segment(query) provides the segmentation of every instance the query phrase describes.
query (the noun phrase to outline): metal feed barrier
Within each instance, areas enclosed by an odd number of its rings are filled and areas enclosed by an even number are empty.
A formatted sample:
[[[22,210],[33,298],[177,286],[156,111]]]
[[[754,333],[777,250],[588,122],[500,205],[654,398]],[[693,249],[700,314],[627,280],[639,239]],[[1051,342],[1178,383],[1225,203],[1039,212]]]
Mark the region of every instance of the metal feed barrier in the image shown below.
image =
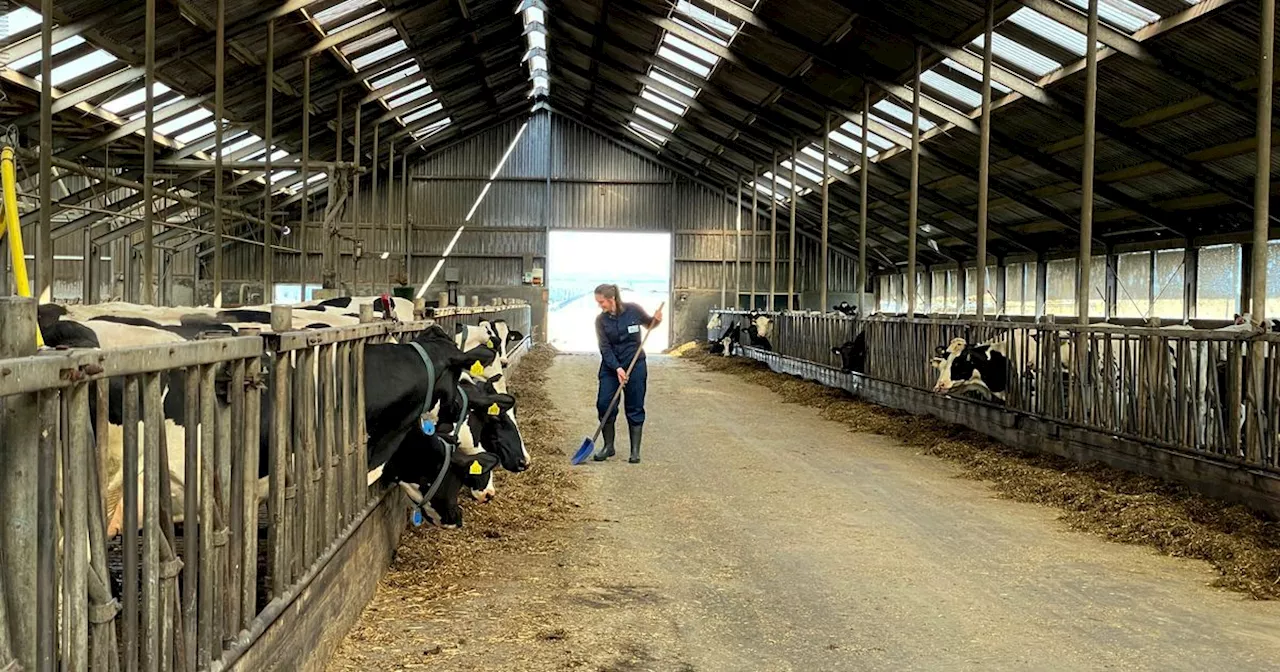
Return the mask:
[[[0,498],[6,513],[0,544],[0,670],[217,670],[231,667],[254,646],[389,492],[367,484],[363,365],[365,346],[413,335],[435,321],[451,332],[455,323],[501,318],[527,335],[531,316],[528,305],[438,310],[434,319],[408,323],[372,322],[370,310],[362,310],[362,324],[293,332],[288,307],[272,309],[273,332],[122,349],[53,351],[0,360],[0,461]],[[35,325],[34,301],[0,300],[0,337],[31,341]],[[120,506],[121,536],[108,539],[108,518]],[[265,492],[259,478],[260,444],[267,446]],[[272,404],[270,418],[260,419],[264,389]],[[181,420],[166,422],[166,409]],[[113,403],[120,417],[108,418]]]
[[[773,320],[772,347],[799,376],[799,362],[836,370],[819,374],[811,366],[804,369],[806,378],[848,382],[832,349],[864,331],[867,349],[865,374],[851,378],[873,380],[931,393],[939,376],[930,360],[954,338],[963,338],[970,344],[1003,341],[1007,357],[1015,363],[1004,401],[959,395],[964,401],[998,406],[1003,410],[1249,468],[1280,474],[1279,434],[1272,418],[1280,417],[1280,335],[1260,331],[1060,324],[1051,321],[989,321],[872,316],[863,320],[846,316],[791,313],[759,313]],[[734,320],[743,325],[749,314],[738,311],[717,311],[725,327]],[[1249,365],[1250,357],[1261,357],[1261,379],[1255,381]],[[764,354],[746,347],[744,353],[760,360]]]

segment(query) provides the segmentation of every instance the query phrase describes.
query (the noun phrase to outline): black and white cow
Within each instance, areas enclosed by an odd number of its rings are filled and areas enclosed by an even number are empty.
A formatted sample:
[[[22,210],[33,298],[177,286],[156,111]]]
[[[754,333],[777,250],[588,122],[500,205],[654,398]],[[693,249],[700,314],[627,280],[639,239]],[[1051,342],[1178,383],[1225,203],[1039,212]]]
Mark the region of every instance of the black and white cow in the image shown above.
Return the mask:
[[[1035,339],[1028,339],[1026,347],[1020,348],[1016,363],[1009,358],[1010,342],[1006,337],[977,345],[970,345],[964,338],[955,338],[946,346],[938,346],[932,365],[940,374],[932,391],[939,394],[970,393],[988,399],[1006,400],[1008,392],[1019,376],[1034,376],[1037,349]]]
[[[766,316],[753,313],[746,329],[746,333],[749,339],[748,345],[761,350],[770,351],[774,350],[769,340],[772,334],[773,323],[772,319]]]
[[[741,328],[736,320],[732,320],[729,325],[722,330],[718,338],[711,343],[709,350],[710,354],[715,355],[719,354],[727,357],[732,355],[735,346],[741,337]]]
[[[857,317],[858,315],[858,310],[857,306],[853,306],[846,302],[842,302],[832,307],[833,312],[840,313],[848,316]]]
[[[492,472],[499,462],[497,455],[485,452],[470,455],[446,449],[445,440],[438,436],[431,436],[415,431],[406,436],[381,473],[381,481],[386,484],[397,484],[413,504],[422,511],[427,521],[434,525],[449,529],[461,527],[463,523],[462,511],[458,501],[461,490],[466,487],[477,501],[484,502],[493,496]],[[427,502],[426,497],[437,478],[441,481]]]
[[[840,357],[842,371],[849,373],[865,373],[866,367],[866,345],[865,332],[860,330],[855,337],[839,346],[832,348],[832,352]]]

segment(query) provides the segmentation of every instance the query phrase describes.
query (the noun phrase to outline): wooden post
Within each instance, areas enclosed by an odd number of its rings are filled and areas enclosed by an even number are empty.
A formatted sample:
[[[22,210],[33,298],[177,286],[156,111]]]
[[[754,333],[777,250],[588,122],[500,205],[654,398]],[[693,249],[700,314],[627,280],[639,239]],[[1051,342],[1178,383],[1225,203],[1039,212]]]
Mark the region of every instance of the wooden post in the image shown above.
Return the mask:
[[[1097,56],[1098,0],[1088,0],[1088,25],[1086,38],[1086,77],[1084,99],[1084,111],[1082,195],[1080,223],[1079,250],[1077,260],[1077,309],[1079,324],[1085,325],[1089,324],[1089,301],[1092,289],[1090,276],[1092,249],[1092,230],[1094,205],[1095,141],[1097,90]]]
[[[52,288],[54,273],[54,251],[52,239],[52,212],[53,208],[52,191],[53,124],[52,69],[54,9],[54,0],[41,0],[42,24],[41,40],[43,57],[41,65],[40,118],[39,138],[40,144],[40,171],[38,179],[40,202],[39,228],[35,248],[35,266],[34,270],[35,288],[34,294],[42,304],[52,301]]]
[[[996,309],[998,315],[1004,315],[1007,311],[1007,265],[1004,257],[998,257],[997,260],[995,281],[996,281],[995,297]]]
[[[271,435],[269,439],[268,514],[268,568],[271,578],[269,593],[273,600],[282,596],[290,581],[288,547],[290,534],[285,515],[286,499],[286,485],[291,429],[289,395],[289,358],[287,353],[278,353],[271,361],[272,371],[271,382],[272,402]],[[273,332],[281,333],[292,330],[291,309],[287,306],[273,305],[271,309],[271,327]]]
[[[1035,306],[1036,316],[1043,316],[1046,314],[1047,298],[1047,260],[1043,254],[1037,256],[1035,263],[1036,273],[1035,300]]]
[[[752,196],[751,225],[749,240],[751,259],[751,281],[750,298],[747,310],[755,310],[758,272],[757,270],[758,242],[757,234],[758,230],[758,191],[756,179],[759,174],[759,164],[753,166],[753,171],[750,184]]]
[[[1188,239],[1184,250],[1183,281],[1183,320],[1190,320],[1197,318],[1198,276],[1199,248],[1194,246],[1194,241]]]
[[[743,206],[742,185],[743,181],[740,175],[737,184],[737,201],[735,231],[735,281],[734,308],[738,309],[741,299],[741,292],[742,284],[741,280],[742,234],[742,210]]]
[[[0,409],[0,432],[5,438],[5,449],[0,451],[0,507],[5,513],[0,523],[0,669],[5,669],[10,652],[25,669],[37,669],[37,593],[44,590],[53,591],[54,586],[37,586],[37,528],[39,524],[37,506],[37,480],[41,475],[52,479],[53,473],[40,473],[38,446],[40,419],[37,394],[7,397]],[[12,296],[0,297],[0,360],[36,354],[36,299]],[[57,612],[42,612],[47,624],[53,624]],[[50,599],[39,602],[45,610],[55,606]]]
[[[1104,266],[1106,274],[1104,281],[1104,315],[1107,320],[1116,317],[1118,297],[1118,255],[1109,250],[1105,256]],[[1154,264],[1155,254],[1153,251],[1150,256],[1153,265]],[[1151,304],[1149,295],[1147,306],[1149,311]],[[1153,283],[1149,282],[1149,290]]]
[[[828,309],[829,301],[829,178],[830,138],[830,114],[824,114],[823,147],[824,152],[823,161],[823,172],[821,189],[820,280],[820,309],[824,311]]]
[[[994,10],[995,0],[987,0],[985,18],[981,103],[979,177],[977,188],[977,256],[980,270],[977,275],[977,296],[976,315],[979,320],[985,319],[986,272],[988,233],[989,179],[991,120],[991,88],[992,48],[994,24]]]
[[[144,190],[143,254],[141,279],[141,303],[150,304],[155,303],[154,290],[154,231],[155,219],[153,194],[155,175],[154,161],[155,43],[156,0],[147,0],[145,22],[145,97],[144,120]]]
[[[906,276],[907,314],[913,316],[915,312],[915,273],[917,258],[918,216],[919,196],[920,112],[920,83],[922,63],[922,47],[917,45],[915,52],[915,66],[912,92],[912,139],[910,173],[910,187],[908,213],[908,235]]]
[[[216,308],[221,308],[223,303],[223,280],[224,276],[223,247],[224,226],[222,209],[223,183],[222,157],[223,149],[225,109],[225,18],[226,0],[216,0],[215,77],[215,138],[213,216],[214,239],[212,285],[212,305]],[[304,181],[306,175],[304,162]],[[199,301],[197,287],[197,306]],[[304,144],[306,140],[304,131]]]
[[[273,278],[274,252],[273,245],[275,234],[272,223],[272,156],[274,152],[273,141],[274,61],[274,20],[268,20],[266,30],[266,53],[264,61],[266,81],[265,117],[264,121],[265,161],[263,213],[264,226],[263,241],[263,303],[274,303]]]
[[[728,275],[727,245],[729,210],[732,204],[727,188],[724,193],[725,201],[722,213],[722,221],[720,241],[721,271],[721,290],[720,305],[721,309],[727,309],[727,273]]]
[[[860,180],[859,199],[859,235],[857,282],[859,317],[865,317],[868,313],[865,298],[867,279],[867,238],[868,204],[869,133],[868,128],[870,104],[870,89],[864,83],[864,103],[861,121],[861,148],[859,176]],[[820,308],[824,311],[828,308],[824,305]]]
[[[796,159],[798,150],[797,142],[793,137],[792,146],[792,166],[789,228],[789,261],[787,310],[797,309],[795,285],[796,273],[796,246],[797,242],[796,223],[798,189],[797,184],[797,163]]]
[[[1252,295],[1251,315],[1255,325],[1266,325],[1266,315],[1269,217],[1269,204],[1271,195],[1272,111],[1274,79],[1273,57],[1275,36],[1276,0],[1262,0],[1260,19],[1261,27],[1259,39],[1259,77],[1256,132],[1256,156],[1253,241]],[[1249,383],[1246,400],[1248,406],[1246,460],[1254,464],[1261,461],[1266,421],[1264,403],[1264,372],[1266,361],[1266,345],[1256,341],[1248,346]]]
[[[302,196],[300,204],[300,230],[298,248],[302,251],[299,262],[300,278],[303,282],[305,300],[305,283],[311,276],[307,273],[310,242],[318,238],[308,232],[310,173],[310,137],[311,95],[310,76],[311,56],[304,56],[303,63],[302,154],[301,159]]]
[[[773,156],[771,175],[771,213],[769,267],[769,296],[766,306],[769,311],[776,311],[777,231],[777,212],[778,208],[777,185],[778,156],[776,150]],[[793,156],[793,166],[795,160]]]

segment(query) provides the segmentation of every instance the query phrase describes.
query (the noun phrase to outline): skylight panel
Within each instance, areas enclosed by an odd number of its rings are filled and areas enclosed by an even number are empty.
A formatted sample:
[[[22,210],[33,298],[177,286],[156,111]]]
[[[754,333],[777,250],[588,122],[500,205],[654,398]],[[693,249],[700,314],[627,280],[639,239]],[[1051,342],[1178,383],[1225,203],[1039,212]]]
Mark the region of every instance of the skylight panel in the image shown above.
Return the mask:
[[[1162,18],[1159,14],[1150,10],[1145,7],[1130,0],[1100,0],[1098,7],[1100,20],[1130,34]],[[1075,6],[1083,12],[1087,12],[1087,0],[1063,0],[1068,3]],[[1183,0],[1189,5],[1197,4],[1198,0]]]
[[[687,57],[675,50],[664,45],[660,47],[657,53],[659,56],[680,66],[686,70],[705,78],[709,76],[711,72],[711,67]]]
[[[738,29],[728,21],[717,16],[685,0],[678,0],[675,10],[676,14],[682,14],[692,22],[708,30],[719,33],[727,39],[733,37]]]
[[[723,47],[727,47],[729,43],[727,38],[696,25],[676,15],[672,20],[686,29],[710,41]]]
[[[420,71],[419,67],[416,62],[409,60],[395,67],[401,68],[382,75],[367,82],[372,89],[379,89],[406,77],[411,77]]]
[[[275,148],[275,150],[272,154],[271,159],[272,162],[279,161],[289,156],[289,152],[287,150],[279,148]]]
[[[377,4],[377,0],[345,0],[338,4],[316,13],[312,17],[323,26],[331,25],[358,10],[373,5]]]
[[[213,117],[213,113],[206,109],[202,108],[197,108],[196,110],[178,116],[156,126],[154,130],[163,135],[167,135],[173,132],[187,127],[204,119]]]
[[[860,126],[851,122],[846,122],[837,129],[832,131],[831,140],[860,154],[862,153],[861,135],[862,131]],[[872,132],[868,134],[868,140],[871,146],[869,156],[873,157],[883,150],[890,149],[896,146],[892,141]]]
[[[669,132],[675,130],[675,124],[648,110],[642,107],[636,107],[635,112],[640,116],[649,122]]]
[[[812,144],[801,150],[801,153],[811,157],[819,163],[822,161],[822,148],[816,144]],[[847,164],[833,156],[828,156],[829,166],[839,172],[846,173],[852,171],[852,166]],[[804,164],[799,164],[799,169],[802,174],[806,168]],[[785,163],[789,168],[789,162]]]
[[[387,27],[372,33],[355,39],[345,43],[338,50],[344,55],[355,53],[368,49],[392,39],[398,35],[396,29],[392,27]]]
[[[684,105],[680,104],[646,86],[640,93],[641,97],[679,116],[683,116],[687,109]]]
[[[9,37],[20,33],[41,24],[42,22],[42,16],[37,12],[26,7],[18,7],[5,15],[3,24],[7,29],[2,37]]]
[[[292,170],[278,170],[271,173],[271,181],[273,185],[296,174],[296,171]]]
[[[139,105],[144,104],[146,95],[145,85],[126,94],[117,97],[109,101],[101,107],[115,115]],[[170,91],[169,87],[160,82],[156,82],[153,87],[154,95],[157,97],[164,95]]]
[[[981,93],[965,87],[946,77],[931,70],[921,74],[922,85],[958,102],[962,105],[971,109],[980,105],[982,100]]]
[[[664,45],[696,59],[710,66],[714,66],[718,61],[718,57],[706,50],[669,32],[664,34],[662,41]]]
[[[1060,68],[1061,64],[997,32],[993,36],[992,52],[994,57],[1019,69],[1030,73],[1037,77],[1041,77]],[[981,53],[984,42],[984,35],[979,35],[971,44],[976,52]]]
[[[212,120],[206,123],[191,129],[173,138],[184,145],[213,134],[216,129],[216,125]]]
[[[941,64],[962,75],[968,80],[973,82],[966,87],[976,90],[980,90],[982,79],[981,74],[947,57]],[[992,91],[1004,94],[1010,93],[1011,89],[1001,83],[993,77],[992,82]]]
[[[634,121],[628,121],[628,128],[647,141],[659,147],[664,146],[666,141],[665,137]]]
[[[403,123],[407,125],[413,122],[440,111],[444,108],[439,102],[433,102],[420,108],[401,117]]]
[[[40,62],[42,57],[42,50],[38,50],[33,53],[23,58],[13,61],[7,65],[7,69],[17,70],[21,70]],[[74,35],[54,44],[52,53],[56,55],[84,43],[84,39],[78,35]]]
[[[224,138],[223,154],[224,156],[233,154],[255,143],[261,142],[261,138],[255,134],[251,133],[244,133],[236,138],[233,142],[227,143]]]
[[[1011,15],[1008,20],[1047,40],[1077,56],[1083,56],[1085,52],[1086,36],[1054,20],[1027,7],[1022,7]]]
[[[435,134],[439,132],[451,124],[451,118],[446,118],[431,124],[413,133],[414,138],[420,140]]]
[[[550,82],[547,74],[551,69],[547,58],[548,38],[546,31],[546,12],[540,0],[533,1],[525,0],[518,6],[517,11],[522,13],[523,24],[525,28],[526,48],[522,60],[527,66],[532,87],[528,97],[541,98],[549,95]]]
[[[153,99],[153,112],[168,106],[186,100],[185,96],[178,94],[172,96],[164,97],[157,91]],[[145,117],[145,105],[127,118],[132,121]],[[157,88],[160,86],[157,82]]]
[[[371,19],[381,14],[384,14],[386,10],[379,5],[375,10],[361,16],[354,18],[347,22],[340,25],[335,25],[331,28],[325,27],[326,34],[335,34],[347,29],[353,27]]]
[[[913,116],[911,111],[892,102],[887,99],[883,99],[871,108],[881,114],[876,116],[886,115],[902,122],[909,127],[912,123]],[[928,131],[936,125],[921,113],[919,122],[921,131]]]
[[[356,58],[351,61],[353,68],[359,69],[393,55],[407,50],[407,46],[403,40],[398,39],[392,43],[363,55]]]
[[[114,62],[118,59],[105,50],[98,49],[52,70],[52,83],[56,86]],[[37,82],[41,78],[37,76]]]
[[[822,174],[804,163],[796,162],[796,171],[799,176],[814,182],[821,184],[822,180]],[[789,176],[792,166],[792,161],[789,159],[780,164],[781,173]],[[839,169],[835,161],[832,161],[831,166],[833,168]]]
[[[681,79],[656,67],[651,67],[648,74],[652,78],[672,89],[691,98],[697,97],[698,89]]]
[[[389,107],[396,108],[425,96],[429,95],[434,92],[429,85],[425,85],[425,80],[422,80],[421,85],[416,85],[409,92],[397,95],[386,100]]]
[[[790,180],[785,178],[780,174],[776,179],[780,194],[789,193],[791,186]],[[774,180],[772,171],[766,171],[760,178],[769,189],[772,189],[772,184]],[[809,179],[809,175],[804,175],[804,168],[801,166],[800,174]],[[820,182],[820,178],[814,177],[812,181]],[[787,168],[789,175],[789,164]]]

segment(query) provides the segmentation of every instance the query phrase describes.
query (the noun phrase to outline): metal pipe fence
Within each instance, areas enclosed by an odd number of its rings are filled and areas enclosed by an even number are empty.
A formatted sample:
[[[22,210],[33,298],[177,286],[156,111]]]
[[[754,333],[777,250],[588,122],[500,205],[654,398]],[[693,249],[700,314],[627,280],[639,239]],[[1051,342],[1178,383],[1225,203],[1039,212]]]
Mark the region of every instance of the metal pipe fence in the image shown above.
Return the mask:
[[[0,607],[0,670],[14,663],[37,670],[206,670],[230,665],[261,634],[387,491],[369,483],[364,408],[364,355],[366,346],[410,337],[434,322],[452,333],[455,324],[500,318],[527,335],[531,317],[528,304],[438,310],[433,319],[406,323],[372,321],[371,306],[363,306],[360,325],[293,331],[289,307],[272,307],[272,332],[130,348],[52,351],[0,361],[0,445],[38,445],[38,469],[0,473],[0,491],[35,482],[37,543],[25,557],[0,557],[0,586],[35,585],[34,642],[23,656],[21,615]],[[35,302],[26,302],[22,319],[34,326]]]
[[[773,321],[772,349],[779,354],[834,369],[842,364],[831,350],[862,332],[866,341],[865,377],[926,391],[934,391],[941,374],[934,361],[949,349],[990,343],[1009,363],[1002,369],[989,369],[1006,380],[989,380],[954,394],[976,403],[995,403],[1010,411],[1253,468],[1280,472],[1280,431],[1272,419],[1280,416],[1280,335],[1238,327],[1217,328],[1058,324],[1047,318],[1036,322],[872,316],[863,320],[834,314],[718,312],[723,326],[760,314]],[[1248,356],[1261,349],[1265,362],[1260,399],[1249,395]],[[998,386],[1000,395],[987,393]]]

